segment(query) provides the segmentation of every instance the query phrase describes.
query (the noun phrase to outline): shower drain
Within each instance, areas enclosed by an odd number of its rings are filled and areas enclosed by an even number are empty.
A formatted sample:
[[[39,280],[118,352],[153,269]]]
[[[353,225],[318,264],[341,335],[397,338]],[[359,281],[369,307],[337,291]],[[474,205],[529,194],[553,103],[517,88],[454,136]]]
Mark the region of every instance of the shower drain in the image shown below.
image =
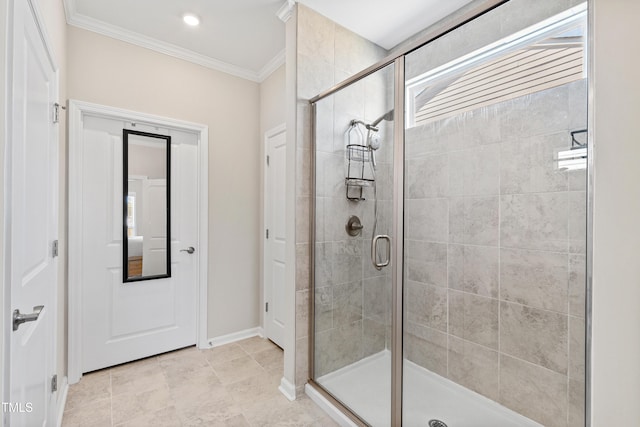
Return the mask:
[[[428,422],[429,427],[447,427],[446,423],[443,422],[443,421],[435,419],[433,419]]]

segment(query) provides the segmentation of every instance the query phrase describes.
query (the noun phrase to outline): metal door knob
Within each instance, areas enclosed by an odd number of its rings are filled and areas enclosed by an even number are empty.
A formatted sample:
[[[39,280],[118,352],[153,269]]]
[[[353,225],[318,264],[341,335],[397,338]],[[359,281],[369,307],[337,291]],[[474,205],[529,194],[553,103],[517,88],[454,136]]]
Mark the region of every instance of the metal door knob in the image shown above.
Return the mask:
[[[13,331],[18,330],[19,326],[24,323],[36,321],[44,307],[43,305],[33,307],[34,312],[29,314],[21,314],[19,309],[15,309],[13,313]]]
[[[185,249],[181,249],[180,252],[187,252],[189,254],[193,254],[195,252],[195,248],[191,246]]]

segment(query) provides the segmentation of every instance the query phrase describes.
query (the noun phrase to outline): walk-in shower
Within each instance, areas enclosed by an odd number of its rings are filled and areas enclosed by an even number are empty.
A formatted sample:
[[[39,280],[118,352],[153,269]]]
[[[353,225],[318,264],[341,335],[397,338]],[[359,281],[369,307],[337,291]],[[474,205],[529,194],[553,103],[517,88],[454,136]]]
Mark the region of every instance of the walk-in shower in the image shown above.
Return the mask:
[[[447,426],[452,427],[585,426],[585,352],[587,221],[587,6],[579,1],[510,1],[504,2],[457,27],[376,66],[311,100],[314,124],[313,228],[310,359],[310,384],[331,399],[355,421],[371,426]]]

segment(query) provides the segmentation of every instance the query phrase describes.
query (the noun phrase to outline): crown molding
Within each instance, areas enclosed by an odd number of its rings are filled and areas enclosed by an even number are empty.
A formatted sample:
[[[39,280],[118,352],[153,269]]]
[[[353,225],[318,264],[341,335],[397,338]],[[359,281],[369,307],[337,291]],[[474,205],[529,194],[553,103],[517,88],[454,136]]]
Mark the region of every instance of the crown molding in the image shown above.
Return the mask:
[[[292,14],[292,12],[296,2],[296,0],[287,0],[281,7],[276,14],[280,20],[286,23],[290,18]]]
[[[75,6],[75,0],[64,0],[65,11],[67,22],[70,25],[100,34],[145,48],[180,59],[251,81],[259,83],[282,64],[278,62],[280,55],[284,56],[281,52],[264,67],[259,73],[245,68],[226,63],[181,47],[130,31],[77,13]]]
[[[262,68],[258,74],[258,81],[262,82],[268,78],[272,73],[285,63],[286,54],[286,50],[284,48]]]

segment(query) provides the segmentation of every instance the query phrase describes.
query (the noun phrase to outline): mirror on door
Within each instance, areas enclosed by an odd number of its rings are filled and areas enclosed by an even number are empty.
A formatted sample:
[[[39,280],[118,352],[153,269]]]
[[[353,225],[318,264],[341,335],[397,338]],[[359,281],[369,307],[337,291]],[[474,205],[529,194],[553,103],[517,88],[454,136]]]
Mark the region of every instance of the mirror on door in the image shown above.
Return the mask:
[[[170,136],[123,129],[123,169],[124,173],[123,180],[123,282],[130,282],[171,277],[171,252],[169,247],[170,237],[170,152],[171,140]]]

